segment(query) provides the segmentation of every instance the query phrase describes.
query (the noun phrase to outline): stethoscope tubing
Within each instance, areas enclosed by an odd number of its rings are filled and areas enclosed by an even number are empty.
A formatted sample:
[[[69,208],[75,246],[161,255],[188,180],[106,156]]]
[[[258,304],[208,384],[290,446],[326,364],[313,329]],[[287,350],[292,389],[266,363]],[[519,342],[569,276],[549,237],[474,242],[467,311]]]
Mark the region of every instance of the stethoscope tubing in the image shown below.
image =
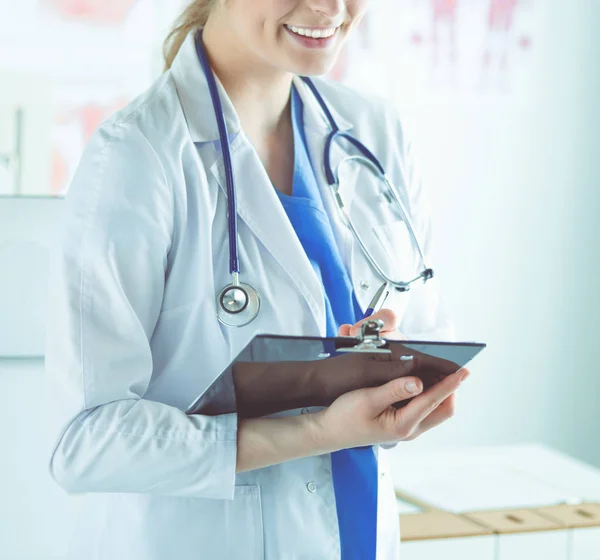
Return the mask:
[[[238,235],[237,210],[237,202],[233,166],[228,133],[221,101],[216,81],[205,50],[202,44],[202,34],[197,32],[196,39],[196,44],[200,62],[206,76],[209,89],[215,112],[220,139],[221,148],[226,172],[225,174],[227,191],[227,208],[229,221],[228,225],[229,235],[229,261],[230,274],[239,274],[239,256],[237,244]]]
[[[326,102],[312,80],[308,77],[302,77],[303,81],[307,84],[309,88],[318,102],[328,121],[331,131],[326,141],[324,162],[327,180],[329,185],[331,186],[337,183],[336,179],[333,173],[331,162],[331,147],[334,141],[337,137],[344,138],[352,144],[368,159],[374,164],[382,175],[385,175],[385,170],[379,161],[373,153],[357,139],[351,135],[340,131],[336,121],[331,112]]]
[[[195,38],[198,57],[206,77],[217,123],[222,154],[224,162],[227,196],[228,229],[229,237],[229,271],[232,276],[232,284],[224,288],[219,295],[219,308],[225,315],[219,312],[219,319],[225,324],[233,326],[241,326],[250,322],[257,316],[260,305],[260,297],[257,290],[247,284],[239,284],[238,220],[236,191],[229,137],[222,104],[215,76],[202,43],[202,29]],[[339,194],[339,181],[334,173],[331,160],[332,146],[334,141],[339,138],[350,142],[381,175],[391,195],[400,207],[410,233],[416,245],[422,263],[425,263],[424,253],[406,209],[400,197],[393,187],[380,161],[368,148],[352,135],[341,131],[327,104],[310,77],[302,77],[317,101],[329,124],[331,131],[326,138],[324,160],[325,173],[328,184],[333,190],[338,207],[368,260],[378,274],[399,291],[408,291],[411,284],[422,278],[426,281],[433,276],[433,271],[425,267],[425,272],[414,279],[407,282],[395,281],[388,277],[371,256],[355,228]],[[246,298],[246,303],[236,313],[236,321],[230,322],[226,319],[233,314],[222,301],[229,289],[235,289]],[[241,314],[252,300],[252,317],[241,321]],[[402,177],[405,181],[404,170],[401,166]]]

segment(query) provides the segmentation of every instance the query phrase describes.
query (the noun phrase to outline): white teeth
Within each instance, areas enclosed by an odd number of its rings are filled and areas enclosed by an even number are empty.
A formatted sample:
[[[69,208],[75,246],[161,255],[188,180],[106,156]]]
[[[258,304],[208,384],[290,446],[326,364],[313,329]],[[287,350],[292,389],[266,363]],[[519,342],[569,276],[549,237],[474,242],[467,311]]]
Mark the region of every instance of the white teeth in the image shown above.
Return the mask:
[[[334,35],[338,28],[322,29],[314,29],[300,28],[293,26],[285,26],[292,32],[301,36],[305,36],[315,38],[328,38]]]

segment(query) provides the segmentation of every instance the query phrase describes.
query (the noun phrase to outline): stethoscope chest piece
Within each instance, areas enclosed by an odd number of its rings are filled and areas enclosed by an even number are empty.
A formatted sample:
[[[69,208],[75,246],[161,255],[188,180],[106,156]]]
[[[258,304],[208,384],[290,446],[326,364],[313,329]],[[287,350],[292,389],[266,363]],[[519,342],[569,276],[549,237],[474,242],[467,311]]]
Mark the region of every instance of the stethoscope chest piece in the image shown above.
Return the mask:
[[[243,283],[239,283],[238,285],[230,284],[223,288],[219,293],[217,299],[218,320],[226,326],[239,327],[246,325],[253,321],[258,315],[260,307],[260,298],[258,292],[250,285]]]

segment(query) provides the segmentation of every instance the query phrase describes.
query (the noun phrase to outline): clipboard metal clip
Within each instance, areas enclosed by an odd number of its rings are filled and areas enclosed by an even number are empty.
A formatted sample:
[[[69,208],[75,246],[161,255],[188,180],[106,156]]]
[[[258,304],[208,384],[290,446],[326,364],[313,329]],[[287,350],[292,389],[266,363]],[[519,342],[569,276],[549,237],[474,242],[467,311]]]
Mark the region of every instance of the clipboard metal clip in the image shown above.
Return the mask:
[[[384,348],[387,344],[386,340],[381,338],[380,334],[384,324],[381,320],[376,319],[374,320],[366,321],[361,325],[361,329],[357,337],[359,342],[353,346],[349,347],[339,348],[336,350],[339,352],[380,353],[391,353],[390,348]]]

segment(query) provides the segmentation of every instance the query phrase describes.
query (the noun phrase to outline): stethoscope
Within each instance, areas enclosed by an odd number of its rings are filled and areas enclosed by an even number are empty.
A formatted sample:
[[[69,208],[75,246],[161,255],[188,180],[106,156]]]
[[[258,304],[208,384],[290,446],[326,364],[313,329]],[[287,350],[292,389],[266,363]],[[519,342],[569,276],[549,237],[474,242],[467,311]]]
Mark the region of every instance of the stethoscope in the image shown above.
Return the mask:
[[[382,165],[372,152],[353,136],[340,130],[325,101],[310,78],[304,76],[302,79],[310,89],[328,120],[331,130],[325,145],[324,164],[328,184],[331,188],[338,208],[366,257],[378,274],[391,286],[402,293],[408,291],[413,283],[421,279],[425,282],[433,278],[433,270],[426,267],[424,253],[404,204],[386,174]],[[353,160],[370,167],[372,172],[377,174],[386,188],[385,198],[389,203],[394,202],[399,206],[404,221],[421,260],[424,269],[418,276],[407,282],[394,280],[387,275],[373,258],[354,226],[346,209],[339,190],[339,180],[331,165],[331,151],[334,140],[343,138],[354,146],[363,155],[348,157],[345,161]],[[199,60],[206,77],[218,126],[226,179],[229,246],[229,266],[232,282],[219,292],[217,298],[217,319],[226,326],[239,327],[247,325],[258,316],[260,308],[260,296],[255,288],[239,281],[239,269],[237,214],[234,174],[228,133],[221,101],[215,77],[209,62],[202,40],[202,34],[200,30],[196,35],[196,48]],[[403,179],[406,175],[401,167]]]

